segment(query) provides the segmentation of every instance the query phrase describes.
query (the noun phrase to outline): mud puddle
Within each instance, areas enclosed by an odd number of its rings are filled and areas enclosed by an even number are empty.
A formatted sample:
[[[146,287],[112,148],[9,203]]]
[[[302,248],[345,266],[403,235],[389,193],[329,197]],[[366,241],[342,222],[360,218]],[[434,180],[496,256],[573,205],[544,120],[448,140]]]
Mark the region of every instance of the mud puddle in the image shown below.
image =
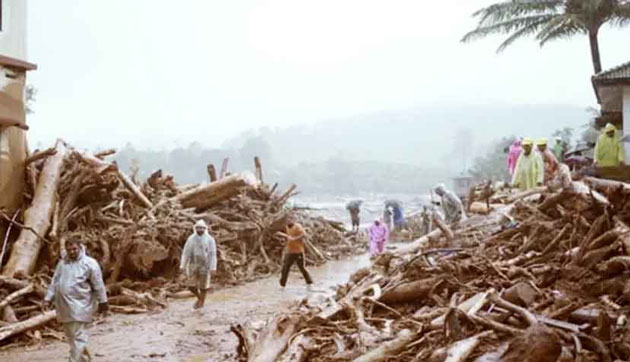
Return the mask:
[[[234,361],[237,339],[229,330],[230,324],[264,320],[288,308],[292,303],[309,295],[300,273],[294,268],[284,291],[279,288],[278,275],[240,286],[218,290],[209,294],[204,309],[197,311],[192,311],[193,299],[171,301],[167,309],[153,314],[129,315],[113,315],[91,327],[89,347],[94,361]],[[346,281],[354,271],[369,265],[369,259],[367,254],[337,261],[332,261],[322,266],[309,268],[318,290],[329,291],[333,287]],[[15,348],[0,352],[0,360],[7,362],[44,361],[67,361],[68,345],[60,341],[55,341],[36,346]]]

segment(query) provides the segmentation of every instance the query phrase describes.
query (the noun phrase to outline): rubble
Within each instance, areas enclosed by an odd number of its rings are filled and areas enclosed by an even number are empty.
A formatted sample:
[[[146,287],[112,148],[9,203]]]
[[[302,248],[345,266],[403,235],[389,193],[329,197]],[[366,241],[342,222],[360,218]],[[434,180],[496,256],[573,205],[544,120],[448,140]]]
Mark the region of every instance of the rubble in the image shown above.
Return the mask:
[[[295,192],[295,184],[283,192],[262,182],[262,166],[258,158],[255,163],[257,176],[246,174],[233,174],[204,185],[179,187],[172,177],[156,170],[143,184],[136,181],[134,175],[127,175],[113,163],[105,160],[113,151],[92,155],[74,150],[59,140],[54,148],[32,156],[28,167],[27,207],[22,219],[0,210],[0,221],[10,226],[16,241],[7,245],[8,235],[4,235],[3,256],[8,256],[0,277],[0,327],[0,343],[6,343],[10,337],[25,336],[29,339],[39,339],[44,335],[56,335],[46,324],[54,319],[55,313],[42,311],[40,304],[57,262],[64,251],[65,242],[71,238],[78,238],[84,242],[88,253],[98,261],[104,273],[111,309],[115,313],[140,313],[166,307],[169,298],[179,298],[187,295],[178,273],[181,250],[197,219],[203,219],[209,224],[209,232],[217,239],[218,269],[213,278],[213,287],[236,285],[270,275],[279,270],[285,239],[282,234],[290,217],[303,224],[307,232],[306,263],[316,264],[365,250],[357,236],[346,236],[342,223],[312,217],[284,205]]]
[[[630,325],[626,316],[630,303],[630,184],[589,178],[579,181],[564,182],[561,189],[539,188],[525,193],[499,189],[472,200],[491,205],[493,210],[487,216],[473,215],[448,237],[438,228],[409,244],[377,257],[371,267],[356,272],[347,283],[338,287],[334,298],[318,303],[312,297],[303,299],[288,315],[279,315],[274,319],[284,321],[281,329],[276,322],[257,328],[252,325],[238,326],[233,329],[241,341],[240,360],[254,360],[248,351],[266,350],[269,344],[277,352],[263,360],[256,355],[256,361],[288,360],[288,354],[301,361],[624,361],[630,360]],[[293,336],[287,341],[269,336],[279,336],[283,330],[292,330]],[[257,334],[267,336],[261,339],[250,338]]]

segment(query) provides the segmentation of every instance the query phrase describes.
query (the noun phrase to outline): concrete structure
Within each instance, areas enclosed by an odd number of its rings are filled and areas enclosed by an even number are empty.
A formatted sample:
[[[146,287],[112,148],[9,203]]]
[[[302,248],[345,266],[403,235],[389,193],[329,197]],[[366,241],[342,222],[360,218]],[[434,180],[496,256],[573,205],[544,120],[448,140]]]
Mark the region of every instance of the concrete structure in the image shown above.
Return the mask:
[[[596,96],[601,108],[601,116],[597,118],[596,125],[601,128],[607,123],[611,123],[621,129],[624,136],[630,137],[630,61],[612,69],[597,74],[592,77],[592,81]],[[626,156],[626,164],[630,159],[630,144],[625,144]]]
[[[8,212],[12,212],[21,206],[24,183],[24,161],[27,155],[26,132],[28,128],[25,119],[25,93],[26,71],[37,69],[34,64],[26,62],[26,0],[0,0],[1,13],[0,22],[0,208]]]

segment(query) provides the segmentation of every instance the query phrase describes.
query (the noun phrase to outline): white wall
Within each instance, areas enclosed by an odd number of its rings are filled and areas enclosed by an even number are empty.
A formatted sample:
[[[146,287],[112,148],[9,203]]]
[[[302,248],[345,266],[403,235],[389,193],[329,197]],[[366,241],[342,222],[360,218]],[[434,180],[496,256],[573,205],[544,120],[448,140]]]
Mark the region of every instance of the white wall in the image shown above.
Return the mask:
[[[22,60],[26,60],[26,0],[2,0],[2,29],[0,32],[0,55],[2,55]]]
[[[625,86],[622,92],[622,109],[623,117],[622,115],[623,125],[623,132],[624,136],[630,135],[630,86]],[[625,157],[626,155],[625,163],[630,165],[630,144],[625,142]]]

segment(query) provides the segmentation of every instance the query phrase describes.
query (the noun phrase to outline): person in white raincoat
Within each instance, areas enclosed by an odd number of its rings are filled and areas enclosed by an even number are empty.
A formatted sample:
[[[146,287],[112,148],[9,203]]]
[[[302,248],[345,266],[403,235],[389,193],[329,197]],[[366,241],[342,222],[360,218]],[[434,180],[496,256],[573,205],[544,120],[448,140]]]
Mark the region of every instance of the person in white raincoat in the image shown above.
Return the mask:
[[[441,205],[444,212],[445,217],[445,221],[453,227],[457,227],[460,221],[464,215],[464,210],[463,205],[461,201],[458,196],[451,191],[447,190],[443,184],[439,184],[434,190],[437,195],[441,197]]]
[[[44,300],[44,305],[47,309],[54,303],[57,314],[57,320],[62,324],[68,342],[70,346],[70,353],[69,362],[86,361],[90,359],[87,349],[88,337],[87,326],[92,320],[92,316],[97,309],[99,313],[106,313],[108,308],[106,291],[100,267],[96,260],[86,255],[85,249],[78,240],[71,240],[66,242],[66,253],[57,265],[50,285]]]
[[[203,220],[198,220],[194,226],[194,232],[187,240],[184,246],[181,259],[180,268],[187,278],[187,283],[190,290],[197,298],[194,309],[198,309],[204,306],[207,290],[210,286],[211,273],[216,271],[217,266],[216,243],[214,239],[207,231],[207,226]]]

